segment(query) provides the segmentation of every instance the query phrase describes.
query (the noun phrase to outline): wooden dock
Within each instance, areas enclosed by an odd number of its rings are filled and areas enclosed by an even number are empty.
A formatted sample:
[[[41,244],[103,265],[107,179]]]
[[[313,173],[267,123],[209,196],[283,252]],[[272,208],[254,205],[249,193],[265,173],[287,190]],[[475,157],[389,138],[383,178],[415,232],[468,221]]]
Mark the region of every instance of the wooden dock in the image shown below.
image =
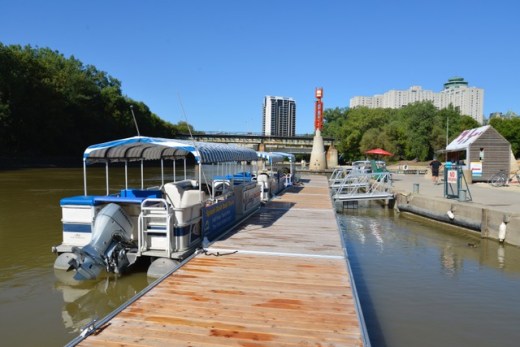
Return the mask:
[[[303,179],[303,185],[292,187],[274,199],[243,224],[214,244],[205,253],[201,253],[116,315],[102,327],[78,344],[82,346],[251,346],[369,346],[354,286],[351,282],[350,268],[346,260],[342,242],[333,210],[326,177],[309,175]]]

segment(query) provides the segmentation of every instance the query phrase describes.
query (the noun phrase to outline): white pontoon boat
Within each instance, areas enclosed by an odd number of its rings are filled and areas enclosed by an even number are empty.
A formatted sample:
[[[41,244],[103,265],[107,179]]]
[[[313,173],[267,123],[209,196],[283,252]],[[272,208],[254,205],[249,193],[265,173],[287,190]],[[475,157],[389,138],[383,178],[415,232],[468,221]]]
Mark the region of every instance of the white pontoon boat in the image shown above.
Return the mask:
[[[53,247],[53,251],[59,255],[53,267],[60,270],[76,270],[75,280],[96,279],[103,269],[116,273],[123,272],[140,257],[149,257],[152,262],[148,270],[148,276],[159,277],[176,266],[205,242],[215,240],[234,225],[248,216],[260,206],[260,185],[255,182],[253,173],[246,171],[247,163],[257,160],[257,154],[254,150],[238,146],[138,136],[89,146],[84,153],[84,195],[61,198],[63,234],[63,244]],[[106,168],[106,195],[89,195],[87,184],[87,167],[95,163],[104,163]],[[145,187],[143,175],[144,161],[161,161],[161,186]],[[109,163],[124,163],[125,177],[125,188],[112,194],[109,185]],[[183,180],[177,180],[175,173],[177,160],[183,160],[186,173],[186,159],[191,157],[196,164],[196,176],[188,179],[185,172]],[[137,161],[141,163],[141,186],[137,187],[128,187],[128,162]],[[164,173],[165,162],[173,162],[173,179],[167,180]],[[210,167],[219,174],[208,176],[204,171]]]

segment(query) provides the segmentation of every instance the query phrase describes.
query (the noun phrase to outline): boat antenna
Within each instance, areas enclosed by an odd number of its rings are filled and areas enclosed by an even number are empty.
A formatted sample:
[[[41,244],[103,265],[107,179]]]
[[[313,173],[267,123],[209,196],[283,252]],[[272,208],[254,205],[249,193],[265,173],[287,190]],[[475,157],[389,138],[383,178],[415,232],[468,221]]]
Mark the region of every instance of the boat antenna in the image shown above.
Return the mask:
[[[182,100],[179,93],[177,94],[178,96],[179,102],[181,109],[182,112],[187,125],[189,134],[191,139],[194,143],[195,146],[195,143],[194,138],[192,133],[191,128],[188,121],[186,112],[185,111],[182,101]]]
[[[188,122],[187,115],[184,108],[181,97],[179,93],[177,93],[178,98],[180,107],[187,125],[190,137],[191,140],[195,149],[200,153],[192,133],[191,128]],[[207,185],[208,181],[205,174],[203,170],[199,170],[202,177],[200,177],[201,182],[204,181]],[[202,168],[202,161],[200,164]]]
[[[138,127],[138,123],[137,123],[135,115],[133,109],[133,105],[130,105],[130,109],[132,114],[135,126],[137,131],[137,135],[140,136],[140,132]]]

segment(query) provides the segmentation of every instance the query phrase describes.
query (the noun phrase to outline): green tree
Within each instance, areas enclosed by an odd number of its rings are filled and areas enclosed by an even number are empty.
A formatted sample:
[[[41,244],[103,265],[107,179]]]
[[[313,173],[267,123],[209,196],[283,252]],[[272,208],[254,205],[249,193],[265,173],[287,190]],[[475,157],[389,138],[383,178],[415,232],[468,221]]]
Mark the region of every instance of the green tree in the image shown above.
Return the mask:
[[[352,109],[337,109],[325,110],[324,135],[336,138],[337,148],[345,160],[355,160],[363,157],[366,150],[377,147],[381,147],[393,153],[395,159],[409,159],[425,160],[431,158],[436,151],[446,146],[446,134],[450,142],[463,130],[478,127],[478,122],[468,116],[461,116],[457,108],[450,105],[447,109],[437,110],[431,102],[417,102],[406,106],[400,109],[371,109],[364,107],[360,107]]]
[[[73,56],[68,58],[56,51],[45,48],[22,47],[18,45],[7,46],[0,43],[0,154],[13,156],[18,155],[34,156],[45,155],[79,155],[89,144],[107,141],[115,138],[137,135],[130,109],[133,104],[140,130],[142,135],[169,137],[180,132],[179,128],[159,118],[144,103],[135,101],[122,95],[120,81],[90,65],[85,65]]]
[[[489,124],[497,130],[505,139],[509,141],[511,145],[511,149],[515,157],[516,158],[520,157],[520,118],[516,117],[509,119],[495,117],[495,118],[490,119]]]

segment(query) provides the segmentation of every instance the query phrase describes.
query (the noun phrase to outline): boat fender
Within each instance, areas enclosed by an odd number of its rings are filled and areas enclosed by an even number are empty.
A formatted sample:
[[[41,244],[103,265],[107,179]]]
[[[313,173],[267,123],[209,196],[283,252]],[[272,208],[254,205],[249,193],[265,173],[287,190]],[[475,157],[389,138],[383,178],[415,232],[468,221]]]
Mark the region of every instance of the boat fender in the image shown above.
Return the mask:
[[[502,222],[499,227],[498,238],[500,243],[504,242],[506,235],[506,229],[507,227],[505,223],[503,222]]]

